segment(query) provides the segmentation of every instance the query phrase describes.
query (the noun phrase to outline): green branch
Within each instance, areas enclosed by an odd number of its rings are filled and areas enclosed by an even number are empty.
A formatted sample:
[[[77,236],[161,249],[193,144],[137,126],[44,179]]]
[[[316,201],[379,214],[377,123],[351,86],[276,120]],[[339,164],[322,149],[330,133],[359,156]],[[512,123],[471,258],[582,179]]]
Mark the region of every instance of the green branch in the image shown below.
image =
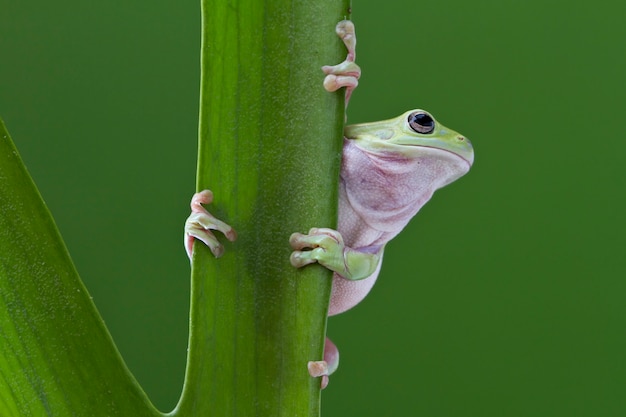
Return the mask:
[[[178,407],[179,415],[208,415],[212,412],[224,416],[319,416],[319,380],[309,377],[306,366],[308,361],[322,359],[326,318],[332,275],[319,265],[297,270],[289,264],[289,237],[292,232],[304,232],[314,226],[336,227],[337,209],[337,185],[342,142],[343,108],[342,93],[329,94],[322,87],[321,65],[341,62],[346,53],[334,32],[335,23],[348,14],[347,2],[238,1],[234,6],[220,1],[205,0],[203,4],[202,69],[197,190],[211,188],[216,198],[209,210],[236,229],[239,237],[235,243],[225,242],[226,254],[216,261],[205,247],[196,244],[193,269],[189,357],[184,392]]]

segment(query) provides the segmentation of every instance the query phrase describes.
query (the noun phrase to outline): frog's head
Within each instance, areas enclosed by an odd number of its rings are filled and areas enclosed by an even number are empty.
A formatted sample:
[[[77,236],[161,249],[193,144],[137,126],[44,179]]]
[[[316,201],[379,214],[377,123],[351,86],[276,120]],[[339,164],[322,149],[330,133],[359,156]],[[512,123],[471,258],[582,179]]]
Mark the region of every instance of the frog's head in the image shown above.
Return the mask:
[[[345,130],[346,138],[355,140],[364,148],[374,151],[401,153],[408,156],[422,152],[425,148],[448,152],[464,160],[467,164],[467,170],[472,165],[474,158],[473,148],[470,141],[464,136],[447,128],[435,120],[433,116],[421,109],[414,109],[406,112],[396,118],[378,122],[347,126]]]

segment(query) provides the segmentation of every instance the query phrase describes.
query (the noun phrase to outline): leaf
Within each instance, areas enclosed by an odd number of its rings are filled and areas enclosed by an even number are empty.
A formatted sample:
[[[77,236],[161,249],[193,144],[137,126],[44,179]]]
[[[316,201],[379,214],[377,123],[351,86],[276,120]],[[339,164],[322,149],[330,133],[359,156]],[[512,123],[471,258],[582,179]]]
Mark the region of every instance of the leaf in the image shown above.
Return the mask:
[[[50,214],[20,158],[2,121],[0,119],[0,416],[156,416],[161,414],[155,410],[124,364],[76,271]]]

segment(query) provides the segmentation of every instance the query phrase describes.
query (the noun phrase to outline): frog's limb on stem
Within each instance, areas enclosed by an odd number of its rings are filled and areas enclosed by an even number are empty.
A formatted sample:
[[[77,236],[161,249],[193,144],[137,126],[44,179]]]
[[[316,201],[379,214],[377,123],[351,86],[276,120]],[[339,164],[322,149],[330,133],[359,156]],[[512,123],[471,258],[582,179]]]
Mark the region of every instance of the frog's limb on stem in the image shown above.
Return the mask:
[[[205,190],[193,195],[190,205],[192,213],[186,221],[184,230],[185,246],[190,261],[192,257],[194,239],[198,239],[208,246],[215,257],[218,258],[223,254],[224,249],[211,230],[216,230],[222,232],[229,241],[235,241],[237,236],[235,230],[230,226],[211,215],[201,204],[210,204],[213,200],[213,193],[209,190]]]
[[[312,361],[308,362],[308,368],[309,374],[313,377],[321,377],[321,388],[323,389],[328,385],[329,379],[329,375],[333,373],[337,369],[339,361],[339,353],[334,343],[328,338],[325,339],[324,360],[320,361]]]
[[[309,264],[317,262],[346,279],[351,280],[360,280],[371,276],[376,270],[382,255],[382,247],[362,248],[355,250],[345,245],[343,238],[338,231],[326,228],[312,228],[307,235],[297,233],[293,233],[290,238],[290,244],[294,250],[291,255],[290,260],[293,266],[299,268]]]
[[[356,53],[356,37],[354,24],[348,20],[343,20],[336,25],[336,33],[343,41],[348,51],[347,57],[342,63],[332,66],[323,66],[322,70],[326,75],[323,83],[324,87],[327,91],[332,92],[344,87],[346,88],[345,97],[345,106],[347,107],[351,95],[353,91],[357,86],[361,73],[360,67],[355,63]]]

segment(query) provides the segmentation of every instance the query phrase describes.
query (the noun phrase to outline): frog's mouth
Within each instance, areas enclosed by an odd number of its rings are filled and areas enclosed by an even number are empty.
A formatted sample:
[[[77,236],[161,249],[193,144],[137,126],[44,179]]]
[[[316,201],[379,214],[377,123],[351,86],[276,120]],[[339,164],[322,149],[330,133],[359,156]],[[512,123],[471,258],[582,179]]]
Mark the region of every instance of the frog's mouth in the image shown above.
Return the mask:
[[[468,169],[472,166],[474,159],[474,155],[473,148],[470,141],[461,135],[456,138],[456,143],[450,143],[450,142],[432,138],[419,138],[419,140],[403,140],[395,141],[394,144],[405,148],[406,149],[414,148],[418,151],[421,149],[425,149],[442,152],[462,160],[468,165]]]
[[[422,148],[426,148],[431,149],[453,155],[458,158],[464,161],[468,166],[468,170],[472,166],[474,158],[473,151],[470,144],[470,153],[466,152],[462,153],[452,150],[445,148],[435,146],[421,145],[414,145]]]

